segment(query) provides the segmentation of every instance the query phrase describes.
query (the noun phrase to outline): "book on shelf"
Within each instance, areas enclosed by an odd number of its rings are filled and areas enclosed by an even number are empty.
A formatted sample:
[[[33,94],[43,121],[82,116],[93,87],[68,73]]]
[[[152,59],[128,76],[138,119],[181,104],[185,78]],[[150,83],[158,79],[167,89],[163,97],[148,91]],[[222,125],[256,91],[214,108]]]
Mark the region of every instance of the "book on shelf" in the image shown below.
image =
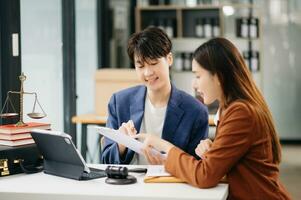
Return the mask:
[[[30,133],[26,132],[28,133],[24,133],[10,134],[4,134],[0,133],[0,140],[15,140],[24,139],[28,139],[32,138]]]
[[[27,125],[28,126],[15,126],[15,124],[1,125],[0,128],[0,134],[8,134],[25,133],[29,132],[28,133],[33,129],[50,129],[50,124],[48,123],[29,122],[28,122]]]
[[[0,145],[11,146],[18,146],[32,144],[34,143],[34,140],[31,138],[29,139],[13,140],[0,140]]]

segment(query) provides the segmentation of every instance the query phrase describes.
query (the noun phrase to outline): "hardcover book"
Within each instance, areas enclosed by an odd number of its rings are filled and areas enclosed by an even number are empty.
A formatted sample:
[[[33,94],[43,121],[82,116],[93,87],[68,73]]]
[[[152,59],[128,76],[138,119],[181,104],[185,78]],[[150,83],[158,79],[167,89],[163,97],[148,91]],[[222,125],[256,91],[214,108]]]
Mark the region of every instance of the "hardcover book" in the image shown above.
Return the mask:
[[[24,133],[29,132],[33,129],[50,129],[50,124],[46,123],[29,122],[28,124],[27,122],[27,126],[15,126],[15,124],[11,124],[5,125],[0,126],[0,134],[9,134]]]
[[[31,137],[31,139],[27,139],[15,140],[0,140],[0,145],[11,146],[13,147],[18,146],[32,144],[34,143],[34,141]]]
[[[0,140],[17,140],[24,139],[28,139],[32,138],[30,133],[25,133],[9,134],[1,134],[0,132]]]

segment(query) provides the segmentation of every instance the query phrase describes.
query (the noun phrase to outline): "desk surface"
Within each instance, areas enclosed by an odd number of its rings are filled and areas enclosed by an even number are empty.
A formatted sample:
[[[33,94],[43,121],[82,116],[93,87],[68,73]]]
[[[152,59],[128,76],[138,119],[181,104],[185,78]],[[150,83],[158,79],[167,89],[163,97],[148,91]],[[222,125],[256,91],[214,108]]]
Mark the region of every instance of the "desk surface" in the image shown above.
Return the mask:
[[[137,183],[130,185],[110,185],[105,183],[105,178],[96,179],[87,181],[78,181],[54,176],[41,173],[36,174],[20,174],[0,178],[0,195],[1,199],[28,200],[34,200],[38,199],[49,200],[58,200],[62,199],[67,200],[76,200],[80,199],[91,200],[97,199],[116,200],[149,200],[153,199],[160,200],[188,199],[209,200],[226,200],[228,193],[228,184],[220,184],[214,188],[206,189],[201,189],[182,183],[144,183],[143,180],[144,175],[140,174],[132,174],[137,177]],[[93,165],[93,167],[105,168],[105,165]],[[130,166],[134,168],[138,166]]]
[[[72,117],[72,123],[87,124],[106,124],[107,116],[101,116],[96,114],[92,114],[92,113],[90,114],[83,114],[75,116]],[[215,126],[214,123],[214,115],[210,114],[208,118],[209,120],[208,122],[210,126]]]

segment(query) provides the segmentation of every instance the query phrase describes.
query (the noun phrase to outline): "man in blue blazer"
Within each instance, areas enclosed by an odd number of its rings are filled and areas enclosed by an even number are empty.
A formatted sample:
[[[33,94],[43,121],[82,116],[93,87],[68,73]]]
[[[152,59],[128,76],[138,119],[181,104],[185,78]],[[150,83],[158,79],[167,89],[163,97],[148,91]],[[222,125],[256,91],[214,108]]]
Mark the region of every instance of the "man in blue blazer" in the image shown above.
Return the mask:
[[[173,60],[171,52],[171,42],[165,32],[158,28],[148,28],[140,32],[133,34],[128,43],[128,54],[135,67],[138,77],[144,85],[138,86],[123,90],[114,94],[111,98],[108,107],[109,114],[106,126],[115,129],[119,129],[122,133],[130,135],[142,132],[149,134],[155,134],[172,143],[192,155],[196,156],[195,149],[201,140],[205,139],[208,134],[208,113],[206,107],[196,99],[184,92],[179,90],[170,82],[169,69],[172,64]],[[102,163],[111,164],[128,164],[135,162],[135,164],[162,164],[140,155],[136,155],[135,152],[106,138],[101,157]]]

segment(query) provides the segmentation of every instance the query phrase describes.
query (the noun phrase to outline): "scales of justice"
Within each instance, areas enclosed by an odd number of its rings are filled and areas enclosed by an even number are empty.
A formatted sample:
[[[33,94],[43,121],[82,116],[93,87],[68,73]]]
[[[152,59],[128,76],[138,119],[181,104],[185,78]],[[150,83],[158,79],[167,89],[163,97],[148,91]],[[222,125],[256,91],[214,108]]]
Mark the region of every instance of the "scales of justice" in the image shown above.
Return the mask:
[[[8,90],[6,99],[0,114],[0,117],[3,118],[9,119],[10,118],[15,118],[19,116],[20,116],[19,121],[14,125],[17,126],[27,126],[27,125],[23,120],[23,97],[25,94],[28,95],[35,95],[35,98],[33,107],[32,112],[27,114],[30,118],[36,119],[40,119],[45,117],[47,116],[40,104],[37,97],[37,93],[35,92],[24,92],[23,85],[23,84],[26,79],[26,77],[23,72],[20,74],[19,79],[21,83],[20,91],[9,91]],[[20,111],[18,114],[15,109],[15,108],[12,103],[10,96],[10,95],[15,94],[21,95],[20,96]],[[36,105],[38,105],[42,112],[43,113],[36,112]],[[9,107],[11,107],[11,110],[14,112],[9,112]]]

